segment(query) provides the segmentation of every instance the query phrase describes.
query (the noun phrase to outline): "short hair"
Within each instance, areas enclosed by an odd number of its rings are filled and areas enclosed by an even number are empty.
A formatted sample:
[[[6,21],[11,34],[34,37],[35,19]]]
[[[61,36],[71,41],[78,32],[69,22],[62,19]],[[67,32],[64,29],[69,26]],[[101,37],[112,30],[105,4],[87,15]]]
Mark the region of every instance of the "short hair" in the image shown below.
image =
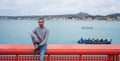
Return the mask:
[[[45,20],[43,18],[39,18],[38,20]]]
[[[44,23],[44,18],[39,18],[38,21],[41,20],[43,20]]]

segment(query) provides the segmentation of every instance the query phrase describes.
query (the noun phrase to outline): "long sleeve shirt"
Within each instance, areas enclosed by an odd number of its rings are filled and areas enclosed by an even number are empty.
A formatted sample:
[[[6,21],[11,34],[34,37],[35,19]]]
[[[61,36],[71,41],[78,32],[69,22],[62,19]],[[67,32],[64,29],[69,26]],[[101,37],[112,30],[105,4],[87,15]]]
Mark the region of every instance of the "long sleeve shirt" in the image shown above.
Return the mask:
[[[30,35],[34,38],[36,38],[36,36],[39,40],[40,41],[39,46],[46,44],[47,44],[49,34],[49,30],[48,29],[44,27],[45,28],[36,27],[31,33],[30,31]]]

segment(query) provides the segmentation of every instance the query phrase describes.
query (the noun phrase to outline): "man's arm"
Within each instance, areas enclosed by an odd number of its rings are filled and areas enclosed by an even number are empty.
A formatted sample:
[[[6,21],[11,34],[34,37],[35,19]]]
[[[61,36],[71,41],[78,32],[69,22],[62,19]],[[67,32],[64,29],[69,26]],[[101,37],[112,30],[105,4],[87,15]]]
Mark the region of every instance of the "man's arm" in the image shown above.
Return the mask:
[[[47,30],[47,32],[45,34],[45,38],[39,45],[39,46],[43,45],[47,43],[49,34],[49,30]]]
[[[36,33],[36,28],[31,32],[28,34],[37,42],[39,42],[39,40],[35,33]]]

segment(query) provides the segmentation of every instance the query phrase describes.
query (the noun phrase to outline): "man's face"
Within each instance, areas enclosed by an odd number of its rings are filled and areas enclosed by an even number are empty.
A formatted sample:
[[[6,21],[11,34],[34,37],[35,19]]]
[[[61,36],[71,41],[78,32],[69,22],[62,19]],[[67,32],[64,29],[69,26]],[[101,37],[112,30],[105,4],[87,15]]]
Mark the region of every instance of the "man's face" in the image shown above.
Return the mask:
[[[43,27],[44,25],[44,20],[38,20],[38,23],[40,27]]]

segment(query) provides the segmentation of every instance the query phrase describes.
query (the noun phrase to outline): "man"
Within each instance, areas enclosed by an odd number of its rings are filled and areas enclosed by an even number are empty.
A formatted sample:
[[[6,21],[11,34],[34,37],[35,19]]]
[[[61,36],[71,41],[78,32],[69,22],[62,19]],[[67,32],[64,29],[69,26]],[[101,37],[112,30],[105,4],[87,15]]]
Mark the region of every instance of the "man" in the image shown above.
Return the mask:
[[[42,18],[38,19],[38,21],[39,27],[36,27],[30,34],[32,38],[32,39],[35,49],[38,49],[39,47],[40,51],[40,61],[44,61],[44,55],[47,47],[47,43],[48,39],[49,31],[44,25],[44,20],[45,19]]]

